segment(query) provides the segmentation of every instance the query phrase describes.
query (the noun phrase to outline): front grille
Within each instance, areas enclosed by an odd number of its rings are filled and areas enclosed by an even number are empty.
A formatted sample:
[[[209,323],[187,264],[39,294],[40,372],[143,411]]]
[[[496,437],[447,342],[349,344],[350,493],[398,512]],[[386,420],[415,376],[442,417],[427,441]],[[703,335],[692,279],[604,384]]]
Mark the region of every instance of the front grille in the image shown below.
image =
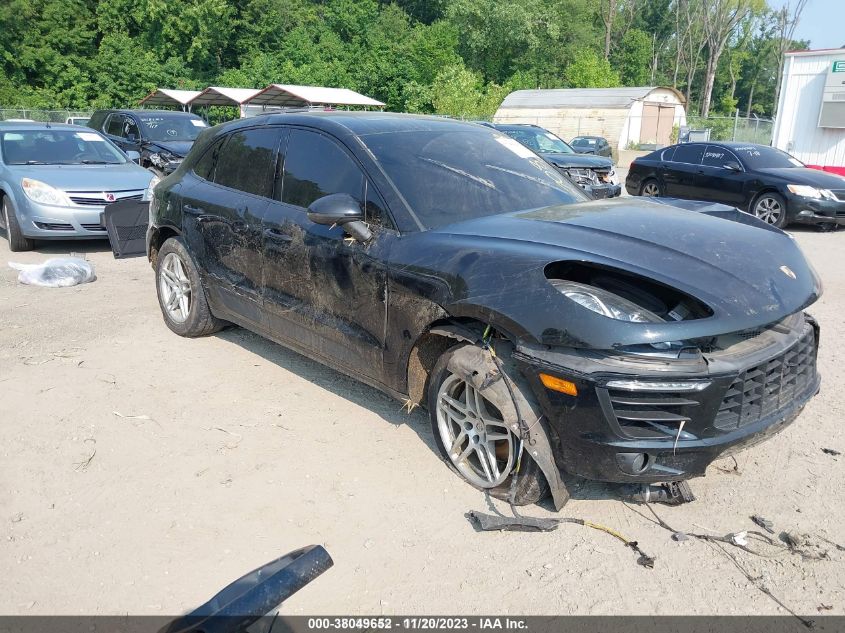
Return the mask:
[[[770,360],[743,371],[734,381],[726,393],[713,423],[716,428],[727,431],[734,430],[753,423],[786,407],[809,387],[815,379],[816,353],[814,330],[810,326],[801,339],[785,352]]]
[[[74,204],[82,206],[103,206],[112,203],[106,199],[106,193],[112,193],[114,196],[114,202],[125,200],[141,200],[144,193],[136,193],[124,195],[120,192],[99,192],[85,193],[82,196],[83,191],[76,195],[69,195],[70,199]]]
[[[35,224],[38,228],[43,230],[58,231],[70,231],[74,230],[72,224],[59,223],[55,223],[35,222]]]
[[[654,439],[697,439],[690,433],[689,424],[700,403],[682,394],[667,392],[652,392],[648,393],[599,388],[598,392],[600,400],[609,405],[622,433],[629,438]]]

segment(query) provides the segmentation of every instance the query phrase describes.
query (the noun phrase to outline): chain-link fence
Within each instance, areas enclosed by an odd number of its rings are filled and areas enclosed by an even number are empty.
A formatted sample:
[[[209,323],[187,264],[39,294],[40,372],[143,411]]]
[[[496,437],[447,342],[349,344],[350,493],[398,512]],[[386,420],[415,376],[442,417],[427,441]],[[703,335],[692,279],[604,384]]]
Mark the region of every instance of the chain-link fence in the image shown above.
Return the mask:
[[[750,117],[736,116],[732,117],[712,116],[704,118],[692,116],[687,116],[687,127],[693,131],[700,131],[706,137],[699,140],[728,141],[735,141],[767,145],[772,144],[774,120],[754,116]]]
[[[42,122],[63,123],[72,118],[87,118],[91,116],[92,110],[51,110],[20,108],[12,108],[10,109],[0,109],[0,121],[12,119],[27,120]]]

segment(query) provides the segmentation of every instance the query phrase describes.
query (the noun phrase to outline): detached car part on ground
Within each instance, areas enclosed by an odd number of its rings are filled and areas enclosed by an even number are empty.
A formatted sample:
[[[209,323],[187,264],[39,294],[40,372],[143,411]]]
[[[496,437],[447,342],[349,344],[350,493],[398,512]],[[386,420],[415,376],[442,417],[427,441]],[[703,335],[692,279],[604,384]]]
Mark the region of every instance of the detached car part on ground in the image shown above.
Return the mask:
[[[87,128],[63,124],[1,122],[0,127],[0,224],[5,230],[12,252],[34,249],[36,240],[106,238],[106,232],[100,222],[100,214],[108,203],[123,200],[141,200],[149,195],[153,174],[135,164],[128,156],[100,134]]]
[[[679,144],[655,151],[632,162],[626,181],[626,189],[630,195],[672,197],[717,202],[735,206],[779,228],[795,223],[814,224],[828,229],[845,224],[845,177],[809,168],[789,154],[768,146],[731,142]]]
[[[767,438],[791,422],[817,390],[818,325],[803,312],[820,294],[819,280],[791,236],[731,207],[691,202],[619,199],[593,201],[545,161],[495,129],[443,119],[381,113],[269,114],[207,130],[178,171],[155,186],[146,249],[155,269],[159,301],[167,326],[182,336],[208,335],[231,323],[241,325],[403,400],[427,406],[436,443],[447,464],[469,483],[504,499],[519,465],[515,503],[534,503],[550,489],[558,509],[569,498],[560,471],[601,481],[637,483],[679,481],[702,475],[712,460]]]
[[[597,199],[617,197],[621,195],[621,186],[618,182],[612,160],[608,157],[580,153],[564,141],[547,130],[539,126],[526,124],[495,124],[486,122],[482,124],[503,132],[543,158],[555,167],[564,175],[587,192],[593,198]]]
[[[175,170],[187,154],[199,134],[207,125],[202,118],[192,113],[175,111],[139,110],[102,110],[94,112],[89,121],[88,126],[101,132],[124,151],[134,151],[140,154],[139,165],[151,170],[158,176],[168,175]]]

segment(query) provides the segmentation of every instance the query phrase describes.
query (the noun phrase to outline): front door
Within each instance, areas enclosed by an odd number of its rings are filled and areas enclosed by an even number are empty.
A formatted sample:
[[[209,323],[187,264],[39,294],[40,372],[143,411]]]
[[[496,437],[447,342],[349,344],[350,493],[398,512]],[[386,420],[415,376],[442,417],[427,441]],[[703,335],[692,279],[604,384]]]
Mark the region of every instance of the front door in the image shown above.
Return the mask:
[[[379,197],[353,156],[336,140],[316,131],[295,128],[290,131],[276,200],[268,205],[263,222],[263,296],[271,333],[277,338],[301,350],[359,374],[381,381],[386,318],[386,252],[394,235]],[[334,193],[348,193],[361,202],[375,238],[365,245],[348,238],[342,228],[315,224],[307,218],[307,208],[315,199]]]
[[[696,181],[694,197],[701,200],[710,200],[735,206],[744,206],[744,172],[727,169],[725,165],[732,162],[739,166],[739,162],[732,152],[723,147],[708,145],[705,151]]]

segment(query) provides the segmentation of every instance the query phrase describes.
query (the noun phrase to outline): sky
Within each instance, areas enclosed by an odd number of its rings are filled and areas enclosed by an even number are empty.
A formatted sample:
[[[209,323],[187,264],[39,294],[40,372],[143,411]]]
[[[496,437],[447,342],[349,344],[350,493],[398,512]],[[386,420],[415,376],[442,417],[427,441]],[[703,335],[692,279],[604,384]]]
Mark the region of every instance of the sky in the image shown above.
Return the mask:
[[[794,38],[800,40],[810,40],[810,49],[833,48],[845,47],[845,0],[808,0],[800,18]],[[794,7],[797,0],[770,0],[770,5],[774,8],[789,4]]]

